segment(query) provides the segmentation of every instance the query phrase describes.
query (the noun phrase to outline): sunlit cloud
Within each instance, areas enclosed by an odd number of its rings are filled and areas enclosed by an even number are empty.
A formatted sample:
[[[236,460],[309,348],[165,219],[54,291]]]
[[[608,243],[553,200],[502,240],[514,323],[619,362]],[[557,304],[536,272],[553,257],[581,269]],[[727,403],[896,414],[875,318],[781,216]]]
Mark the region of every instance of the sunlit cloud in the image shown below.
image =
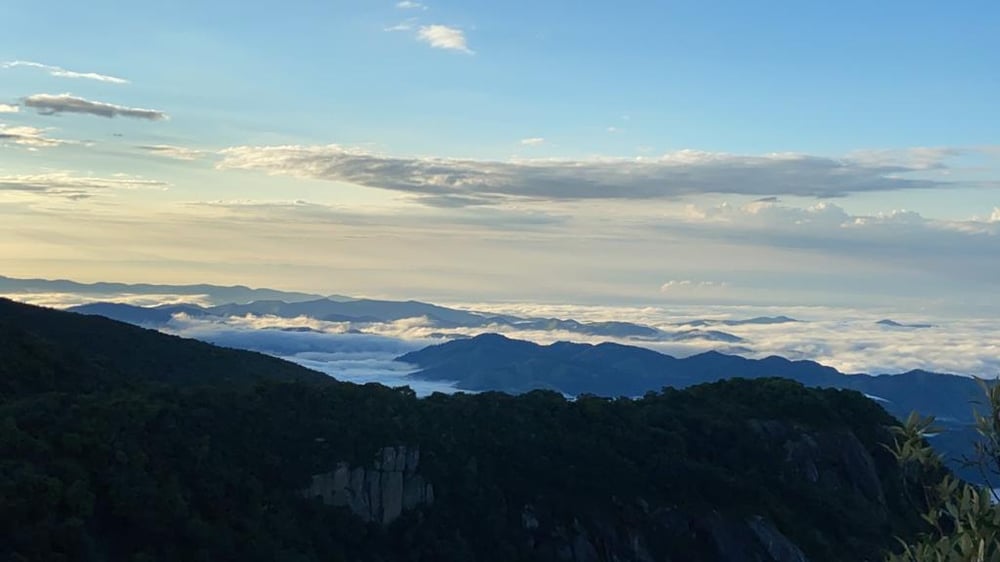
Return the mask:
[[[139,149],[155,155],[173,159],[189,161],[199,159],[205,156],[205,152],[189,148],[170,145],[142,145],[137,147]]]
[[[455,27],[437,24],[420,26],[417,36],[419,40],[428,44],[434,48],[458,51],[468,54],[475,53],[468,47],[466,37],[464,31]]]
[[[49,148],[68,143],[69,141],[51,138],[46,136],[46,130],[28,126],[11,126],[0,124],[0,145],[7,143],[11,143],[34,149],[37,148]]]

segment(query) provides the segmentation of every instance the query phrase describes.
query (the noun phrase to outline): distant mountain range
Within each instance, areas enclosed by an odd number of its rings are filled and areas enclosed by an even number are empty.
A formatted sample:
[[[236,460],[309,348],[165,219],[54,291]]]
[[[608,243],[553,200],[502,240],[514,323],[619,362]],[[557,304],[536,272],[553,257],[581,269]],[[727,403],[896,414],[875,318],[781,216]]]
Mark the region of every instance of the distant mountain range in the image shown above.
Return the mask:
[[[278,299],[288,302],[295,302],[323,298],[322,295],[262,288],[256,289],[240,285],[232,286],[223,286],[207,284],[177,285],[155,284],[132,284],[105,282],[83,283],[67,280],[27,279],[0,276],[0,292],[11,295],[29,293],[62,293],[103,296],[124,294],[143,295],[179,295],[202,296],[214,303],[243,303],[267,299]],[[344,298],[337,295],[325,297],[336,300]]]
[[[433,327],[443,329],[466,328],[479,328],[492,331],[507,329],[522,331],[561,331],[590,336],[648,341],[684,341],[699,340],[730,343],[743,342],[741,337],[724,331],[689,328],[673,331],[666,331],[655,327],[627,322],[581,322],[571,319],[545,318],[531,318],[454,309],[417,301],[391,301],[367,299],[349,299],[345,297],[337,300],[325,298],[294,302],[275,300],[263,300],[242,304],[230,304],[208,307],[187,304],[146,307],[110,302],[98,302],[72,307],[68,311],[102,316],[142,326],[156,328],[165,326],[175,314],[182,313],[195,317],[224,317],[252,315],[288,318],[307,317],[324,321],[364,324],[392,322],[404,319],[422,317],[427,319]],[[762,323],[767,319],[751,319],[731,322]]]
[[[679,325],[694,326],[710,326],[715,325],[732,326],[755,325],[764,325],[794,323],[799,322],[799,320],[782,315],[771,317],[756,317],[748,319],[724,320],[695,320],[687,322],[679,323]]]
[[[395,301],[357,298],[341,295],[326,295],[242,286],[223,286],[208,284],[177,285],[157,284],[131,284],[108,282],[84,283],[68,280],[28,279],[0,276],[0,294],[12,297],[42,293],[64,293],[93,298],[94,302],[69,308],[75,312],[98,315],[146,327],[161,328],[178,312],[197,317],[217,316],[269,315],[286,318],[305,316],[323,321],[363,323],[390,322],[408,318],[426,317],[433,326],[443,329],[480,328],[490,331],[563,331],[586,336],[656,342],[686,342],[698,340],[731,344],[743,343],[744,339],[738,335],[710,327],[735,327],[753,325],[769,325],[800,322],[787,316],[764,316],[745,319],[695,319],[675,323],[676,330],[629,322],[611,321],[582,322],[572,319],[529,317],[455,309],[417,301]],[[204,307],[193,304],[138,306],[105,300],[122,295],[169,295],[199,297],[212,304]],[[458,335],[441,334],[450,338],[462,337]]]

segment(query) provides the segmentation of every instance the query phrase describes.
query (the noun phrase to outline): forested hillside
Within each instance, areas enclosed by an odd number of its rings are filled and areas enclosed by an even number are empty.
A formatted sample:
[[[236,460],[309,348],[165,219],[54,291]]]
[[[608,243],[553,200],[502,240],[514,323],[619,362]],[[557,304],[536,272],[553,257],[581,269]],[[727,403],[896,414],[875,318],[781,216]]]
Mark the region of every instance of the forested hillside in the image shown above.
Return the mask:
[[[417,398],[407,389],[341,384],[261,355],[225,350],[92,318],[85,327],[75,315],[5,303],[0,316],[4,391],[0,410],[0,560],[286,560],[291,561],[462,560],[879,560],[896,535],[909,536],[920,526],[894,460],[885,448],[893,419],[876,404],[853,391],[815,390],[782,379],[736,380],[648,394],[640,400],[583,397],[571,402],[554,392],[537,391],[516,397],[498,393]],[[410,495],[413,481],[427,484]]]

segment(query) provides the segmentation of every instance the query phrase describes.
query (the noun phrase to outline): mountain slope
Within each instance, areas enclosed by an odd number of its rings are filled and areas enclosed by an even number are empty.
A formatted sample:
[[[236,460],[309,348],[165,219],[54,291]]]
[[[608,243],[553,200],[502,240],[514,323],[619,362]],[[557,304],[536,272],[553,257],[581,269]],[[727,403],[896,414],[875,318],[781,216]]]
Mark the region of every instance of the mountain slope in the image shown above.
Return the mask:
[[[327,382],[329,377],[263,354],[222,348],[145,329],[97,316],[88,316],[27,305],[0,298],[0,368],[0,396],[14,396],[46,391],[84,391],[142,382],[188,385],[265,381],[300,381]]]
[[[226,350],[109,321],[0,301],[0,378],[23,385],[0,396],[0,560],[228,560],[300,562],[327,561],[621,561],[677,560],[789,562],[880,559],[895,535],[911,538],[920,525],[898,467],[885,447],[893,420],[875,403],[854,392],[810,389],[782,379],[737,380],[649,394],[636,401],[586,397],[571,401],[553,392],[537,391],[517,396],[494,393],[416,398],[412,391],[371,385],[301,384],[315,374],[250,353]],[[621,346],[595,346],[581,350],[557,344],[555,352],[634,369],[656,359],[651,354],[620,359]],[[523,360],[534,350],[521,342],[487,341]],[[203,377],[177,376],[198,367]]]

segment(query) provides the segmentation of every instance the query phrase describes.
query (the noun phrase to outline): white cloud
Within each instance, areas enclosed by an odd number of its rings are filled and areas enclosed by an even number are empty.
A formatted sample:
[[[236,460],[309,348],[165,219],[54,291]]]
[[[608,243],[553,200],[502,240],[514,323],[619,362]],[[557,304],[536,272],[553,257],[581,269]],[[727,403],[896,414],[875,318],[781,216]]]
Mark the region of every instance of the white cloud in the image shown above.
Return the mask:
[[[199,159],[203,157],[205,153],[201,151],[189,148],[170,145],[143,145],[136,147],[152,154],[169,158],[188,161]]]
[[[409,9],[426,10],[427,6],[421,3],[410,0],[403,0],[398,2],[397,2],[396,6],[401,9]]]
[[[545,141],[545,139],[541,137],[532,137],[528,138],[525,138],[520,141],[520,145],[531,146],[535,146],[543,144]]]
[[[4,104],[0,103],[0,113],[16,113],[20,111],[20,106],[14,105]]]
[[[798,154],[740,155],[684,150],[657,157],[493,161],[447,158],[398,157],[338,145],[316,146],[239,146],[223,150],[219,168],[257,170],[270,174],[344,182],[421,196],[428,205],[443,201],[452,206],[492,204],[508,200],[551,200],[668,199],[701,194],[726,194],[756,196],[793,195],[819,197],[837,197],[855,193],[945,187],[957,184],[948,181],[906,177],[907,172],[917,172],[921,169],[872,164],[851,160]]]
[[[8,126],[0,123],[0,144],[7,142],[31,148],[48,148],[68,143],[64,140],[50,138],[45,136],[46,130],[28,126]]]
[[[610,126],[608,127],[607,127],[606,131],[611,134],[616,134],[622,132],[622,129],[619,128],[614,126]]]
[[[37,94],[29,96],[23,99],[23,104],[27,107],[35,108],[41,115],[53,115],[63,113],[76,113],[93,115],[107,118],[124,117],[156,121],[169,119],[167,114],[158,110],[128,107],[109,103],[89,100],[66,93],[57,95],[49,94]]]
[[[123,175],[115,175],[111,177],[81,176],[68,172],[51,172],[49,173],[18,175],[0,175],[0,194],[10,192],[42,195],[73,199],[85,199],[110,189],[164,188],[168,185],[164,182]]]
[[[459,51],[469,54],[475,54],[467,45],[467,40],[463,30],[445,25],[433,24],[434,25],[421,26],[418,31],[418,39],[428,44],[432,47],[442,49]]]
[[[10,61],[6,62],[0,62],[0,68],[29,67],[47,71],[50,75],[58,77],[80,79],[84,79],[117,84],[126,84],[130,82],[125,79],[113,76],[91,72],[80,72],[68,70],[57,66],[50,65],[29,61]]]

